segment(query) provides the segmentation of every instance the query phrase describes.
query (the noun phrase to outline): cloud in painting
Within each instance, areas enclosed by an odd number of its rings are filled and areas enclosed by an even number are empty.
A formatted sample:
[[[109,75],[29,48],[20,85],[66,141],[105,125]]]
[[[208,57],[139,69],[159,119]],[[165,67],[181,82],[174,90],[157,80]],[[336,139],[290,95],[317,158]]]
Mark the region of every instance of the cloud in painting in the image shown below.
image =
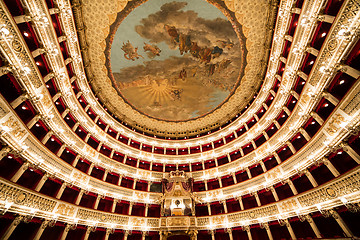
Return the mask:
[[[169,36],[165,29],[165,25],[175,26],[177,30],[183,34],[190,35],[192,41],[197,42],[199,46],[210,46],[216,43],[217,40],[224,40],[222,41],[230,40],[235,43],[237,37],[230,22],[222,18],[210,19],[206,19],[199,17],[197,13],[191,10],[184,11],[180,10],[188,4],[185,2],[171,2],[163,5],[159,11],[141,20],[141,25],[136,26],[135,31],[141,36],[148,39],[154,43],[158,43],[164,41],[170,45],[172,44]]]

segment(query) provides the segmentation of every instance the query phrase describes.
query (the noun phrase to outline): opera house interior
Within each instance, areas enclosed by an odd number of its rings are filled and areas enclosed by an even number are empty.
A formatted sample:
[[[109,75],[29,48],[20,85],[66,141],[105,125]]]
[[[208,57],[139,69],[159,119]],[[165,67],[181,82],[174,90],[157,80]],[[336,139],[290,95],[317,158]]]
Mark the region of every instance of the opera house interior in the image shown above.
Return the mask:
[[[0,235],[3,240],[211,240],[263,240],[360,239],[360,0],[0,0]]]

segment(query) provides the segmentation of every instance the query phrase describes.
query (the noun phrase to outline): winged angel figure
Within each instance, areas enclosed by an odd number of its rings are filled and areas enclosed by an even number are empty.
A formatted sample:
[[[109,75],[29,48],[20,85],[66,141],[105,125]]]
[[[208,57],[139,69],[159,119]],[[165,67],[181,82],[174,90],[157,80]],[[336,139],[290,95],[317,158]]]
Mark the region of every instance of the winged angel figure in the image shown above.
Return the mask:
[[[142,58],[144,57],[142,56],[137,53],[138,47],[136,47],[134,48],[132,44],[128,41],[129,42],[123,43],[123,45],[121,49],[126,53],[124,53],[124,57],[128,60],[136,61],[135,60],[135,59],[139,59],[139,57],[143,57]]]

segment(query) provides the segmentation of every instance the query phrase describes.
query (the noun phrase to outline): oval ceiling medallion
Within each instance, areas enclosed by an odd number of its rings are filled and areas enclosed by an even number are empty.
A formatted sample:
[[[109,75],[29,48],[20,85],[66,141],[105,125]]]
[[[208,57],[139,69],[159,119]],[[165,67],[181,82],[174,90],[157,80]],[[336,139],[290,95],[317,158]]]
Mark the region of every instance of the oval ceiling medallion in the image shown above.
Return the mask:
[[[153,118],[170,121],[185,121],[203,116],[218,108],[232,95],[239,84],[244,71],[245,59],[245,39],[241,32],[241,27],[236,21],[233,13],[227,9],[222,1],[186,0],[175,1],[163,0],[151,0],[147,1],[131,1],[124,10],[119,13],[107,39],[107,64],[109,75],[115,88],[120,96],[129,104],[139,112]]]

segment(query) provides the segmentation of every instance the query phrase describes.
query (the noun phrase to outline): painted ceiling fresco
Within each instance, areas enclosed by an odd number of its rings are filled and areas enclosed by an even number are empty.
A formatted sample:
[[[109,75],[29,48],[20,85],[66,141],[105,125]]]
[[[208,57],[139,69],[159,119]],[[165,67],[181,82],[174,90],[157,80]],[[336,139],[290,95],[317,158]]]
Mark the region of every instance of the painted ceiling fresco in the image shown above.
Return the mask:
[[[170,121],[182,121],[199,117],[211,112],[227,100],[239,84],[243,70],[245,53],[239,28],[233,20],[229,10],[217,3],[212,4],[203,0],[181,0],[177,1],[161,0],[149,0],[142,4],[128,6],[125,12],[119,14],[116,24],[114,34],[107,39],[112,48],[108,54],[109,62],[109,76],[118,92],[131,106],[147,116]]]

